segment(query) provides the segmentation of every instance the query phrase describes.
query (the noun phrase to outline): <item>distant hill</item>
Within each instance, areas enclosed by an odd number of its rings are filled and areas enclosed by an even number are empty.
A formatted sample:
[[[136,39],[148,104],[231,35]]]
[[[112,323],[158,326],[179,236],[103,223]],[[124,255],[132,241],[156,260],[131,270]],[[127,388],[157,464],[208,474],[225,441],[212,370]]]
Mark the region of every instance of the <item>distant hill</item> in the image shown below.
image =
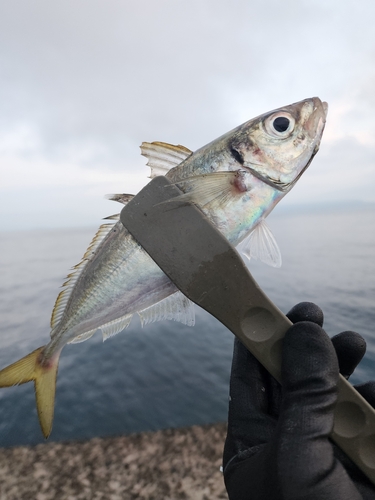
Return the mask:
[[[337,211],[360,210],[375,210],[375,202],[368,202],[357,200],[325,202],[304,204],[296,204],[298,203],[290,204],[280,203],[275,209],[275,215],[287,213],[318,213],[326,211],[331,212]]]

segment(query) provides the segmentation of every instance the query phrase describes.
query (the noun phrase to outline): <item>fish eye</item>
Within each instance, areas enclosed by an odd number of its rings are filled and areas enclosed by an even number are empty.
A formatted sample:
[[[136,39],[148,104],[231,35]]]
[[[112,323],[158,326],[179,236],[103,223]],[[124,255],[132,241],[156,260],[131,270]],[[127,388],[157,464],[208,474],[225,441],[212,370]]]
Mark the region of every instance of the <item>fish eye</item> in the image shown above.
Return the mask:
[[[293,132],[294,128],[295,122],[294,118],[288,113],[283,112],[279,112],[272,115],[267,118],[265,122],[265,128],[268,133],[273,136],[279,138],[285,138],[289,136]]]
[[[273,122],[273,126],[276,131],[281,132],[285,132],[288,128],[290,124],[290,120],[286,117],[277,117]]]

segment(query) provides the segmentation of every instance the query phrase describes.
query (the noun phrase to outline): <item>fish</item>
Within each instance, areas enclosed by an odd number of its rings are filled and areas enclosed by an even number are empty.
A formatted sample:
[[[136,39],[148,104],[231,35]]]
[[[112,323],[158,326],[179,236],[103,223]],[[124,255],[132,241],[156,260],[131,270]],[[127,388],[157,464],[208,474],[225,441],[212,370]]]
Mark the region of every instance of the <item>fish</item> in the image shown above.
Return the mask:
[[[188,202],[194,203],[220,232],[249,259],[259,259],[276,268],[281,265],[280,251],[265,219],[277,204],[293,187],[311,163],[319,148],[326,120],[328,105],[316,96],[266,113],[248,121],[194,152],[182,146],[161,142],[141,143],[141,154],[145,156],[151,169],[151,178],[162,174],[181,190],[181,195],[174,199],[173,210]],[[190,326],[194,325],[193,303],[183,295],[130,234],[115,213],[100,227],[79,264],[74,267],[57,298],[51,317],[50,342],[11,364],[0,371],[0,387],[8,387],[33,381],[39,421],[44,438],[48,438],[52,430],[57,373],[60,354],[66,344],[86,341],[100,329],[105,340],[126,329],[135,313],[139,316],[142,325],[165,319],[174,320]],[[122,193],[106,196],[111,200],[125,205],[134,196]]]

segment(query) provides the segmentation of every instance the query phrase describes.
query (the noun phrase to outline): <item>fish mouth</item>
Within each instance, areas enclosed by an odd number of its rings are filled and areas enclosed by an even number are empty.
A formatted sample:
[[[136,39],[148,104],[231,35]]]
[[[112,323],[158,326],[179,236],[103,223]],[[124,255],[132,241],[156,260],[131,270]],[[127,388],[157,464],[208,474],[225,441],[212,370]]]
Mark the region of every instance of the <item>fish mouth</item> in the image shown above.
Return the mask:
[[[305,165],[293,180],[287,183],[285,183],[273,180],[275,184],[274,187],[284,192],[290,190],[297,182],[310,165],[315,156],[319,150],[322,137],[326,122],[326,119],[328,111],[328,103],[319,99],[318,97],[314,97],[306,101],[314,107],[303,125],[303,128],[312,140],[310,147],[311,147],[311,154]]]
[[[308,134],[315,142],[319,143],[321,139],[325,125],[328,111],[328,102],[322,101],[317,97],[312,97],[309,103],[313,108],[312,111],[307,118],[303,126],[304,129]]]

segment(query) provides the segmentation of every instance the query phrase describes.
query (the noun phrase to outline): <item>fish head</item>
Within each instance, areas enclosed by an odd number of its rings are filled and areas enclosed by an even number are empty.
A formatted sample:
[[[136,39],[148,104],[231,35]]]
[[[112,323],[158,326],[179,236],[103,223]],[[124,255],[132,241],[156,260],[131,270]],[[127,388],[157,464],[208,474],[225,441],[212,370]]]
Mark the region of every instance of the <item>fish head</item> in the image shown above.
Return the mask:
[[[317,97],[313,97],[272,111],[259,116],[237,128],[228,140],[228,147],[235,160],[240,163],[242,168],[250,172],[256,177],[280,191],[285,192],[289,191],[309,165],[319,148],[320,143],[326,120],[328,105]]]

